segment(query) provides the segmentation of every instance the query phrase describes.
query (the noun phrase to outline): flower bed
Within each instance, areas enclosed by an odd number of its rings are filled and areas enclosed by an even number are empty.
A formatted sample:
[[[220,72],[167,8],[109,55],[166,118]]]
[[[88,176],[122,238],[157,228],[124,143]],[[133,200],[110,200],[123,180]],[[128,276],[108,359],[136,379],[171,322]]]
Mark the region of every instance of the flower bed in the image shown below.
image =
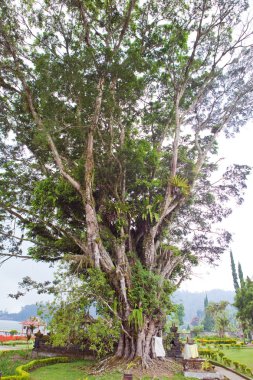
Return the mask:
[[[12,335],[8,336],[4,335],[0,335],[0,343],[8,342],[10,341],[25,340],[26,342],[26,338],[23,336],[16,335],[10,336]]]

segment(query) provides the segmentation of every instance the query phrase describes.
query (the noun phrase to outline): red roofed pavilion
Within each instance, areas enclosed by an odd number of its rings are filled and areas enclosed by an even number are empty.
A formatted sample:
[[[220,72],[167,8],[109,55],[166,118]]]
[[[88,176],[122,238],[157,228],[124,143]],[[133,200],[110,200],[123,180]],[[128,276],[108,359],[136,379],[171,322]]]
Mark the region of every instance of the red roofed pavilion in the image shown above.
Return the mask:
[[[23,333],[24,328],[25,330],[29,329],[33,332],[36,329],[40,329],[38,328],[43,327],[43,331],[45,331],[46,325],[47,324],[39,319],[40,318],[34,317],[30,317],[30,318],[24,321],[20,322],[20,323],[22,326],[22,335],[24,332]]]

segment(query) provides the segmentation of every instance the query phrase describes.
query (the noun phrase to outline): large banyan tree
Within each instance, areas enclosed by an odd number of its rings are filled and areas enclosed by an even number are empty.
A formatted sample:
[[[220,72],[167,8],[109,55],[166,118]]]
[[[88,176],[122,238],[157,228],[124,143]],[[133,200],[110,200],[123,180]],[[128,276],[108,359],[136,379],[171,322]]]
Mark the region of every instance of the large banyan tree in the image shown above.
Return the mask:
[[[240,203],[249,167],[234,165],[218,176],[212,175],[219,167],[217,139],[222,133],[232,138],[253,114],[253,54],[250,24],[246,0],[22,0],[13,1],[2,0],[0,7],[0,26],[1,190],[0,194],[2,259],[23,256],[46,262],[63,260],[69,263],[69,270],[77,276],[89,276],[89,267],[103,275],[112,291],[106,301],[109,309],[118,317],[122,330],[116,355],[127,358],[141,356],[146,364],[152,355],[151,339],[162,326],[170,304],[169,295],[180,282],[190,276],[192,267],[202,261],[214,263],[229,244],[231,234],[215,227],[231,212],[231,197]],[[32,242],[27,252],[21,249],[24,241]]]

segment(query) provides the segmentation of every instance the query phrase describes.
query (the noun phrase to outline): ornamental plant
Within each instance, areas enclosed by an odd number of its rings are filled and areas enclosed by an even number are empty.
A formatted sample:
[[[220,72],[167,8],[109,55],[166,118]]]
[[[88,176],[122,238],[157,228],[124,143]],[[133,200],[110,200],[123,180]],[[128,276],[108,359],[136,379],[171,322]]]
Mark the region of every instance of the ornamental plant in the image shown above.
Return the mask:
[[[238,371],[240,364],[240,363],[236,361],[233,361],[233,364],[236,370],[237,369]]]

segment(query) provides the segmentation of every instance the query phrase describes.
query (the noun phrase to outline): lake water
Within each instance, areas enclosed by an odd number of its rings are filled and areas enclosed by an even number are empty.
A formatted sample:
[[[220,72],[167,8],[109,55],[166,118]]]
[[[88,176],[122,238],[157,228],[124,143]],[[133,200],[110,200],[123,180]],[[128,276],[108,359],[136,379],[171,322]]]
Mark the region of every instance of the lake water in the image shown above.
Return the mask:
[[[21,332],[22,328],[22,327],[20,323],[21,322],[6,320],[0,320],[0,331],[3,330],[13,330],[13,329],[18,331]]]

